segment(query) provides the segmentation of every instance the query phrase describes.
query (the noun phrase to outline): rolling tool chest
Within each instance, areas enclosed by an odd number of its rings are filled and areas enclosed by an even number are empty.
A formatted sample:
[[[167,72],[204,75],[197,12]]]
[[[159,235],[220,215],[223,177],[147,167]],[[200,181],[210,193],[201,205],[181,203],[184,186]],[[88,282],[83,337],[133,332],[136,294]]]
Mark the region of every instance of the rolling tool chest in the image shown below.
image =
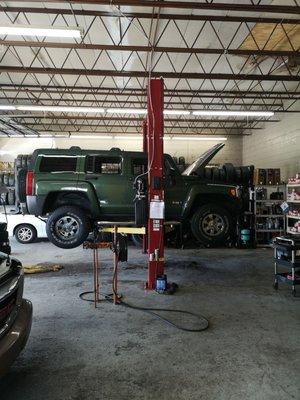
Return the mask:
[[[279,282],[286,283],[292,285],[292,293],[295,297],[296,293],[296,286],[300,284],[300,238],[291,238],[287,236],[285,237],[276,237],[273,242],[274,250],[274,274],[275,272],[274,281],[274,289],[278,289]],[[279,265],[281,268],[281,270],[285,268],[285,272],[279,272],[278,269]]]

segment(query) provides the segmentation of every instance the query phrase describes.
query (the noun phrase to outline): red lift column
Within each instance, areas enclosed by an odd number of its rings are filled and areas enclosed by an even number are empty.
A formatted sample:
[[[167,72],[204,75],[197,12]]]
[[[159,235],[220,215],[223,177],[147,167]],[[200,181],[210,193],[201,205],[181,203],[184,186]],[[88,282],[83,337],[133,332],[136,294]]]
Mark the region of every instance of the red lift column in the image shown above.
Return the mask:
[[[147,130],[148,134],[147,141],[148,163],[148,196],[149,204],[148,235],[148,274],[147,289],[155,289],[156,283],[156,277],[164,274],[164,201],[163,178],[163,135],[164,131],[163,122],[163,108],[164,102],[163,97],[164,83],[162,78],[158,79],[149,79],[147,87],[147,108],[148,112],[147,119]]]
[[[142,123],[143,144],[143,152],[147,153],[147,121],[145,118]],[[146,234],[142,236],[142,250],[143,254],[147,254],[148,242],[147,227],[146,229]]]
[[[147,152],[147,121],[145,120],[143,120],[142,125],[143,142],[143,152]]]

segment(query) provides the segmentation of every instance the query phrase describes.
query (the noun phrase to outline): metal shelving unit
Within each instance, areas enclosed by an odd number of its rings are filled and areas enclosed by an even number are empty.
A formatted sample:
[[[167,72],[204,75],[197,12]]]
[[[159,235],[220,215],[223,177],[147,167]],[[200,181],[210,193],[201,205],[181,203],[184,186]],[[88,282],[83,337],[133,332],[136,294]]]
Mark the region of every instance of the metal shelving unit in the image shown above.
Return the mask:
[[[285,215],[281,211],[281,209],[278,213],[278,208],[285,200],[285,184],[281,184],[277,185],[260,185],[254,186],[254,189],[252,193],[252,197],[254,206],[255,230],[255,237],[257,245],[263,247],[272,246],[272,241],[273,237],[284,234],[286,225]],[[270,199],[270,194],[275,191],[283,191],[283,199]],[[257,198],[257,194],[259,189],[265,189],[266,198]],[[277,209],[276,212],[270,212],[270,209],[274,208],[275,205]],[[264,209],[268,211],[265,213],[260,212]]]
[[[291,285],[292,287],[292,294],[296,297],[296,286],[300,284],[300,278],[299,274],[300,270],[300,238],[276,237],[273,243],[274,251],[274,289],[278,291],[279,282]],[[280,266],[280,272],[278,271]]]
[[[289,208],[291,208],[294,210],[290,210],[286,216],[287,221],[286,226],[286,232],[291,235],[300,236],[300,231],[294,231],[290,229],[297,223],[298,220],[300,223],[300,200],[294,200],[292,193],[292,191],[298,189],[297,193],[298,192],[300,192],[300,183],[290,183],[286,185],[286,200],[289,205]],[[294,214],[290,215],[289,213],[292,211],[295,212],[295,211],[299,214]]]

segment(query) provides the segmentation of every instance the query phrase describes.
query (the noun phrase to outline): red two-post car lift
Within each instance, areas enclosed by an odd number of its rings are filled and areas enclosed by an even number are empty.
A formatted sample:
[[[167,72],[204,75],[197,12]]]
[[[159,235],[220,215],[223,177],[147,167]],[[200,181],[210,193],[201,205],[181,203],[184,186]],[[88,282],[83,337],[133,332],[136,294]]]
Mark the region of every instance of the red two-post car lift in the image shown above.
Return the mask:
[[[143,150],[147,152],[148,160],[148,196],[149,214],[147,228],[147,234],[144,240],[144,247],[146,244],[148,256],[148,278],[146,286],[149,289],[155,289],[157,277],[163,276],[164,270],[164,205],[163,172],[163,147],[164,125],[163,115],[164,95],[164,82],[162,78],[157,79],[149,79],[147,87],[147,120],[143,124]]]

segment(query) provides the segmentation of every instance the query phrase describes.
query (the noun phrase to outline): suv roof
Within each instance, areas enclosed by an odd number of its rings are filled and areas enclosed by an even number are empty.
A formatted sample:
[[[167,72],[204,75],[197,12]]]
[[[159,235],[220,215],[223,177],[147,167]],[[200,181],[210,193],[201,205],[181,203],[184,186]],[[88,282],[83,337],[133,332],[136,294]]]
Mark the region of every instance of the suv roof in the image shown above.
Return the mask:
[[[111,148],[110,150],[90,149],[82,149],[79,147],[72,146],[74,147],[72,147],[68,149],[61,149],[57,148],[57,149],[42,148],[34,150],[33,154],[33,158],[36,158],[39,154],[43,154],[48,155],[46,154],[57,155],[63,155],[68,154],[76,156],[77,155],[82,155],[99,154],[99,153],[107,155],[118,155],[129,154],[135,156],[133,155],[139,156],[137,155],[146,154],[141,151],[125,151],[121,150],[118,148]]]

